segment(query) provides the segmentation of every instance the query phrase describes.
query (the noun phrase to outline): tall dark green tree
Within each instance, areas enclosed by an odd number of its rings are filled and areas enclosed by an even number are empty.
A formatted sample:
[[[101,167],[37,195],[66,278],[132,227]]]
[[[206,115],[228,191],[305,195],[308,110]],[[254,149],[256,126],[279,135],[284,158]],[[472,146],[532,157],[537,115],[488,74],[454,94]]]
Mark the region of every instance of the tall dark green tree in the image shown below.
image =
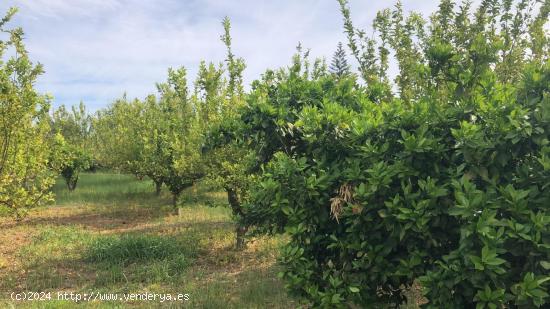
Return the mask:
[[[333,74],[338,78],[345,76],[350,74],[350,66],[347,62],[346,53],[341,42],[338,42],[337,49],[333,56],[329,69],[332,74]]]
[[[285,233],[289,240],[281,249],[282,276],[291,292],[305,299],[307,308],[346,308],[397,307],[405,302],[408,288],[420,284],[426,299],[425,308],[546,308],[550,302],[550,239],[548,206],[550,202],[550,71],[548,29],[550,2],[495,0],[485,0],[475,9],[466,1],[441,0],[439,9],[427,19],[416,13],[406,14],[399,1],[394,8],[379,12],[374,20],[372,36],[353,26],[347,0],[340,0],[349,50],[357,62],[362,84],[349,82],[345,76],[337,82],[335,75],[315,77],[307,73],[308,64],[296,56],[291,67],[269,72],[253,83],[241,117],[243,124],[239,133],[255,152],[260,171],[250,188],[244,209],[250,232]],[[389,79],[388,63],[397,64],[396,78]]]

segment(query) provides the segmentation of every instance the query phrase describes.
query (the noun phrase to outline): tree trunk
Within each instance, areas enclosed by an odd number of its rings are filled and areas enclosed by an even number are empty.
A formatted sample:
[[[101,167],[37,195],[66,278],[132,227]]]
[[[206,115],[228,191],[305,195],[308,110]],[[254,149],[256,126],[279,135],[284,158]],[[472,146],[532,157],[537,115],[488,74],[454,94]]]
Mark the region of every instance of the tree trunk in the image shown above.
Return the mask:
[[[162,188],[162,181],[154,181],[155,183],[155,192],[156,196],[160,196]]]
[[[237,191],[231,188],[226,188],[227,195],[230,206],[234,215],[236,215],[240,217],[244,216],[241,206],[240,200]],[[241,250],[246,247],[246,241],[245,236],[248,229],[247,227],[237,223],[236,230],[236,249]]]
[[[248,229],[246,226],[244,226],[238,225],[236,229],[236,249],[241,250],[245,248],[246,248],[246,241],[245,236]]]
[[[68,190],[72,192],[73,191],[76,189],[77,184],[78,180],[78,176],[74,177],[76,178],[72,178],[67,181]]]
[[[179,215],[179,208],[177,206],[178,199],[179,195],[179,193],[172,193],[172,198],[173,214],[175,215]]]
[[[177,209],[177,203],[179,195],[178,193],[173,193],[172,196],[172,204],[175,209]]]
[[[228,202],[234,214],[237,215],[241,216],[243,215],[238,194],[237,194],[236,190],[235,190],[231,188],[226,188],[227,195],[228,199]]]

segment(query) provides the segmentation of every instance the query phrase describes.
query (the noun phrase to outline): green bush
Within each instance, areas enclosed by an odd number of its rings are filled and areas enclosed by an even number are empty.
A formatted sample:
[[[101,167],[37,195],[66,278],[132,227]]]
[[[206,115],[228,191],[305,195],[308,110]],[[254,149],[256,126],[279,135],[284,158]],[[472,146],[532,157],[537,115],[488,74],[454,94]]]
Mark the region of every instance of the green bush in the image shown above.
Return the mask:
[[[276,119],[293,119],[285,126],[293,128],[292,146],[284,147],[273,155],[266,166],[248,209],[252,223],[270,231],[285,230],[293,239],[283,252],[281,261],[286,267],[284,274],[290,289],[320,305],[328,306],[348,302],[363,304],[381,302],[402,302],[404,287],[410,287],[419,277],[432,307],[464,307],[474,304],[509,304],[539,306],[549,301],[550,240],[548,206],[550,202],[550,165],[548,139],[550,128],[550,105],[547,88],[539,93],[531,82],[530,86],[518,89],[514,96],[504,97],[499,92],[485,98],[483,106],[462,107],[419,102],[411,107],[397,100],[389,104],[374,104],[362,99],[361,90],[352,91],[363,108],[361,113],[334,102],[331,92],[299,109],[281,108],[289,103],[276,99],[271,104],[282,107],[274,114],[264,115]],[[548,63],[543,70],[528,71],[526,81],[538,74],[548,80],[550,69]],[[305,82],[307,91],[326,85],[326,80]],[[298,83],[290,79],[276,90],[281,91]]]
[[[385,78],[369,85],[369,66],[362,73],[367,85],[361,85],[351,76],[337,80],[327,74],[309,70],[309,62],[298,55],[290,69],[266,73],[261,81],[256,82],[242,117],[244,135],[256,153],[261,167],[260,180],[252,187],[250,202],[246,205],[247,221],[258,232],[287,232],[291,239],[281,256],[287,287],[316,307],[372,306],[404,303],[407,288],[419,282],[431,308],[465,308],[538,307],[549,304],[550,268],[550,189],[550,94],[550,65],[546,48],[542,57],[521,57],[508,67],[501,56],[506,45],[490,26],[502,13],[489,13],[482,6],[477,12],[478,22],[444,35],[436,31],[443,21],[438,19],[452,2],[443,0],[439,12],[433,16],[430,36],[424,36],[425,49],[418,49],[418,63],[414,66],[409,62],[412,58],[398,55],[402,71],[398,78],[401,96],[373,100],[372,84],[378,88]],[[378,22],[396,28],[403,19],[395,18],[401,14],[399,5],[395,12],[379,14]],[[412,46],[401,38],[393,47],[402,53]],[[534,48],[521,45],[523,55]],[[546,34],[540,40],[548,43]]]

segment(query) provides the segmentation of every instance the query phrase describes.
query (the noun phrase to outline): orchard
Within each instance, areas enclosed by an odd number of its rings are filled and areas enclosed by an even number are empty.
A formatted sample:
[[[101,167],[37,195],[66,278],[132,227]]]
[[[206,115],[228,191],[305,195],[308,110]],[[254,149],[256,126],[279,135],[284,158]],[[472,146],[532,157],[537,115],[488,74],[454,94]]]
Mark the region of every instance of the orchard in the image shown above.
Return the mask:
[[[274,266],[293,308],[380,308],[405,306],[415,294],[414,308],[545,308],[550,305],[550,117],[549,1],[483,0],[477,6],[468,1],[441,0],[437,10],[430,17],[404,10],[401,2],[377,13],[372,23],[373,34],[356,25],[360,11],[354,11],[346,0],[338,0],[346,42],[334,42],[335,52],[330,60],[310,58],[310,51],[299,45],[288,67],[267,70],[249,85],[244,83],[245,60],[234,53],[230,18],[222,20],[220,47],[226,48],[223,63],[201,61],[195,77],[184,67],[168,68],[166,81],[155,84],[157,92],[142,98],[121,97],[94,113],[89,113],[84,103],[70,107],[51,107],[55,99],[36,90],[35,81],[45,73],[40,64],[31,63],[21,28],[10,28],[10,20],[18,10],[12,8],[0,22],[0,211],[17,225],[32,220],[32,214],[55,206],[59,189],[53,185],[61,180],[68,200],[89,185],[83,179],[101,170],[125,176],[148,190],[130,193],[155,198],[147,215],[177,218],[198,212],[202,191],[223,196],[209,207],[226,207],[232,254],[227,264],[244,258],[262,238],[280,241]],[[82,261],[117,259],[123,253],[123,267],[146,260],[150,255],[187,265],[201,262],[201,252],[189,253],[192,259],[182,263],[182,248],[165,244],[162,233],[151,238],[137,238],[134,249],[117,254],[120,245],[100,239],[82,243],[94,247]],[[174,236],[169,243],[178,245],[189,236]]]

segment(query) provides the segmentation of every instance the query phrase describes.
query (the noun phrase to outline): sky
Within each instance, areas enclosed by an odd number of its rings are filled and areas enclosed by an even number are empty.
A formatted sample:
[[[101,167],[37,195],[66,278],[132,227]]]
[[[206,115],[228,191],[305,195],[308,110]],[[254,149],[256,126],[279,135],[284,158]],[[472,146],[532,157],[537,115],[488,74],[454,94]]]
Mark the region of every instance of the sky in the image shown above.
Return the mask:
[[[245,59],[247,67],[244,73],[245,84],[249,84],[268,68],[275,69],[289,64],[299,42],[306,48],[311,48],[311,57],[325,57],[329,63],[339,41],[346,43],[339,6],[337,0],[244,0],[240,1],[220,0],[0,0],[0,15],[4,15],[9,7],[16,6],[20,10],[8,26],[22,26],[25,32],[25,43],[32,60],[44,64],[45,73],[38,80],[36,86],[40,92],[52,94],[54,107],[64,104],[69,106],[77,104],[82,100],[91,112],[105,107],[126,93],[129,98],[142,98],[155,91],[155,83],[165,81],[168,67],[185,66],[188,70],[188,78],[192,82],[201,59],[218,63],[223,61],[226,51],[219,37],[223,30],[221,23],[224,16],[231,18],[234,54]],[[350,0],[351,12],[355,25],[368,31],[376,12],[393,5],[393,1],[371,0]],[[417,11],[428,17],[437,7],[438,1],[402,0],[405,11]]]

